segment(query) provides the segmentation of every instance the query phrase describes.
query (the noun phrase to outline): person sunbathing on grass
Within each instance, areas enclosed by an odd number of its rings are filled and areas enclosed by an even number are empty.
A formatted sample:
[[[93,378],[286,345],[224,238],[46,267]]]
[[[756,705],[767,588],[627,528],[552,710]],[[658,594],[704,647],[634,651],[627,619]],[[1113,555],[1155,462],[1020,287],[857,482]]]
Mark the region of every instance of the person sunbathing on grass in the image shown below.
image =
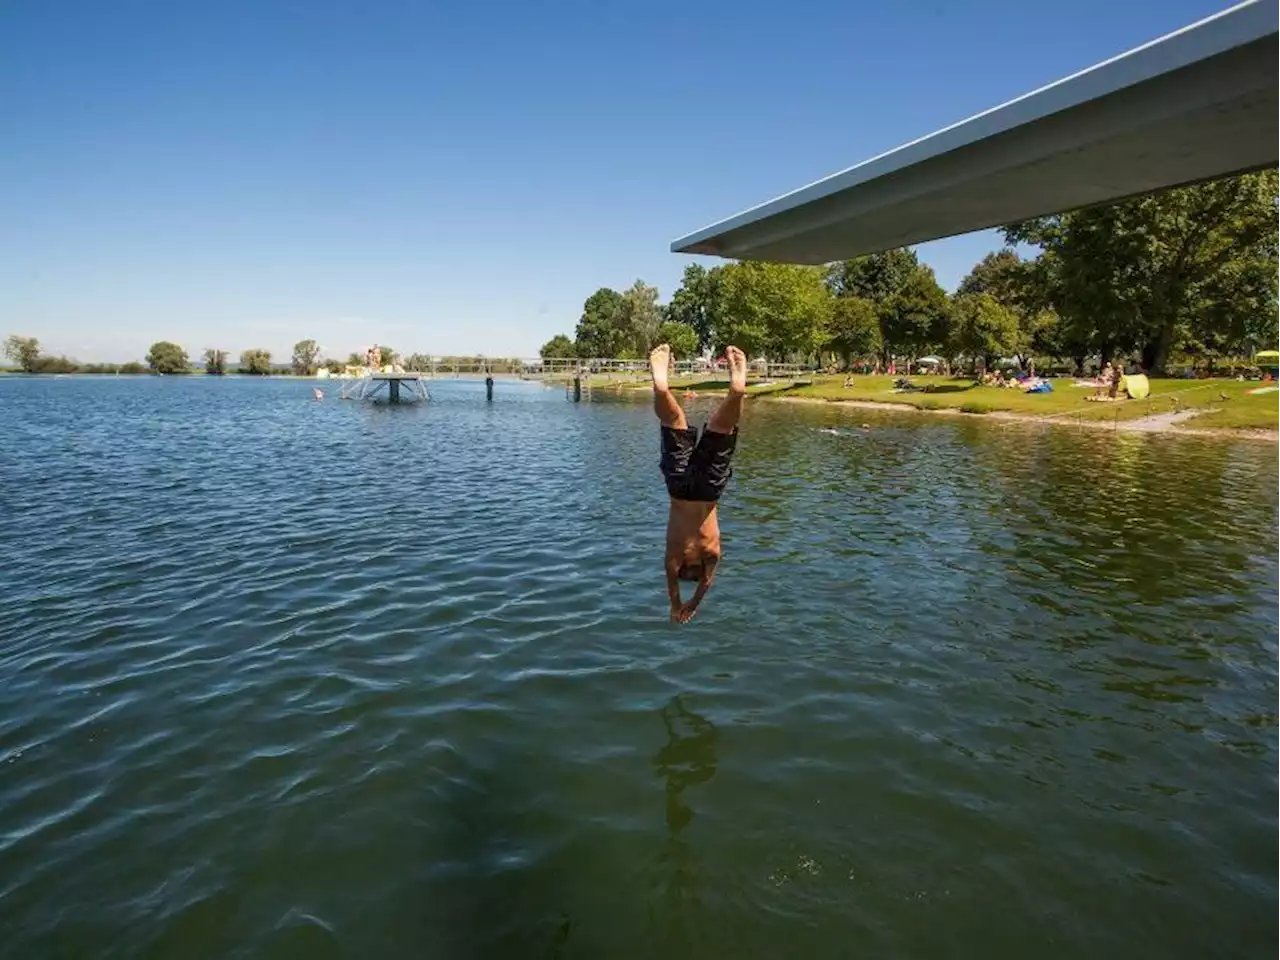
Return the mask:
[[[721,556],[721,542],[716,505],[732,474],[731,459],[736,446],[738,426],[745,396],[747,366],[745,354],[733,345],[726,349],[730,373],[729,391],[701,432],[688,425],[683,409],[669,387],[670,347],[664,343],[653,350],[649,358],[653,387],[654,409],[661,425],[661,469],[670,497],[664,561],[672,621],[683,624],[691,620],[712,584]],[[697,588],[689,601],[682,601],[680,581],[697,582]]]

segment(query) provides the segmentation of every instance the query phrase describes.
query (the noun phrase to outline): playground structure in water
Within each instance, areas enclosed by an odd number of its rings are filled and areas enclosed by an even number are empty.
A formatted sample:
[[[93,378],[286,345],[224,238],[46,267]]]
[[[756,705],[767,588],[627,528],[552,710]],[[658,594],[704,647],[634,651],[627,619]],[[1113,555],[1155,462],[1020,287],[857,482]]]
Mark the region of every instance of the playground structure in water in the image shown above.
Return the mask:
[[[374,401],[385,398],[387,403],[398,404],[405,399],[428,400],[427,381],[437,379],[485,378],[487,399],[493,400],[496,378],[507,377],[530,381],[564,382],[567,395],[579,402],[585,390],[589,395],[593,378],[598,386],[601,378],[613,383],[645,379],[649,376],[647,360],[626,358],[432,358],[427,369],[407,370],[397,363],[378,366],[347,366],[341,373],[317,370],[317,379],[342,381],[339,398]],[[766,378],[796,378],[810,371],[802,365],[769,362],[762,358],[750,362],[751,373]],[[696,358],[675,362],[675,375],[728,375],[723,360]]]
[[[375,400],[385,391],[387,395],[387,402],[391,404],[400,404],[406,393],[416,401],[425,401],[429,399],[423,375],[417,373],[371,372],[361,378],[349,381],[342,387],[339,395],[340,399]],[[407,385],[408,390],[402,392],[402,387]],[[492,390],[490,385],[490,400]]]

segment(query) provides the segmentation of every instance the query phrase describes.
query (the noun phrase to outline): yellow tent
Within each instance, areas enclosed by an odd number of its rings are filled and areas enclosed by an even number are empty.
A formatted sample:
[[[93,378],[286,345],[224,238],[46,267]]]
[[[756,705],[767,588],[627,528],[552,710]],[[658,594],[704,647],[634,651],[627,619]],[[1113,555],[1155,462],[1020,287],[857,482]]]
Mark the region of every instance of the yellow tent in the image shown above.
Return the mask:
[[[1122,377],[1119,387],[1132,399],[1144,399],[1148,397],[1150,392],[1150,385],[1148,377],[1142,374],[1132,374]]]

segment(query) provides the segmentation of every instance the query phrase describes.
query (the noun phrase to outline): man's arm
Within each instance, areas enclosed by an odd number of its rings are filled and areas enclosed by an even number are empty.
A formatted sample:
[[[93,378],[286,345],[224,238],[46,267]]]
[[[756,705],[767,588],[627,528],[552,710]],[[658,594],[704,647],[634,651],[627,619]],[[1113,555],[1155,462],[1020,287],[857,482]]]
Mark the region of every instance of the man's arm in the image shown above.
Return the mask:
[[[679,559],[673,560],[669,555],[664,561],[671,615],[672,619],[676,620],[682,608],[682,602],[678,577]]]
[[[712,585],[719,558],[715,556],[705,556],[703,564],[703,572],[695,592],[689,601],[681,606],[678,612],[673,612],[673,618],[680,623],[686,623],[693,618],[699,605]]]

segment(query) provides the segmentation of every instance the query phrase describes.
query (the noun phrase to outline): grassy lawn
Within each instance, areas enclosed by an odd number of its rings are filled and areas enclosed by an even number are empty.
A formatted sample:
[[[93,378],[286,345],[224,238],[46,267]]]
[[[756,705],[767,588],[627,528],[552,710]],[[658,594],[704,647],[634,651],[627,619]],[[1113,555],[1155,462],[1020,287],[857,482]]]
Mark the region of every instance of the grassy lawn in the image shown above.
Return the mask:
[[[1008,388],[974,386],[971,378],[913,377],[913,383],[934,388],[929,392],[893,393],[893,378],[886,376],[854,376],[849,389],[843,386],[844,376],[817,378],[811,386],[794,388],[788,395],[833,400],[858,400],[909,405],[921,409],[955,409],[972,413],[1008,412],[1066,420],[1125,420],[1195,408],[1222,408],[1209,419],[1198,423],[1202,427],[1277,429],[1277,394],[1248,396],[1246,391],[1259,387],[1260,383],[1229,380],[1151,380],[1151,395],[1147,400],[1095,403],[1084,400],[1095,392],[1091,387],[1073,387],[1070,378],[1055,379],[1053,394],[1028,394]]]
[[[1095,387],[1074,387],[1070,378],[1053,379],[1054,393],[1029,395],[1017,389],[974,386],[971,379],[919,376],[911,378],[918,386],[932,388],[927,392],[894,393],[892,376],[855,375],[848,389],[843,386],[845,377],[818,375],[797,380],[751,381],[747,392],[753,396],[776,393],[799,398],[863,401],[904,405],[924,410],[951,409],[978,414],[1001,412],[1063,420],[1126,420],[1193,409],[1216,410],[1203,420],[1195,418],[1183,424],[1188,428],[1279,429],[1280,394],[1248,395],[1248,391],[1262,385],[1255,381],[1152,379],[1150,398],[1104,403],[1089,402],[1085,398],[1094,394]],[[588,377],[583,384],[592,388],[648,391],[649,383],[647,375],[612,375]],[[672,377],[671,384],[674,389],[709,393],[727,390],[728,380],[697,375]]]
[[[1235,393],[1225,384],[1222,390],[1231,398],[1226,401],[1216,401],[1211,405],[1217,412],[1176,424],[1175,428],[1200,429],[1206,428],[1225,429],[1264,429],[1274,431],[1280,430],[1280,394],[1274,393],[1248,396],[1246,389],[1255,389],[1260,385],[1255,382],[1244,383],[1229,382],[1229,386],[1246,388]]]

